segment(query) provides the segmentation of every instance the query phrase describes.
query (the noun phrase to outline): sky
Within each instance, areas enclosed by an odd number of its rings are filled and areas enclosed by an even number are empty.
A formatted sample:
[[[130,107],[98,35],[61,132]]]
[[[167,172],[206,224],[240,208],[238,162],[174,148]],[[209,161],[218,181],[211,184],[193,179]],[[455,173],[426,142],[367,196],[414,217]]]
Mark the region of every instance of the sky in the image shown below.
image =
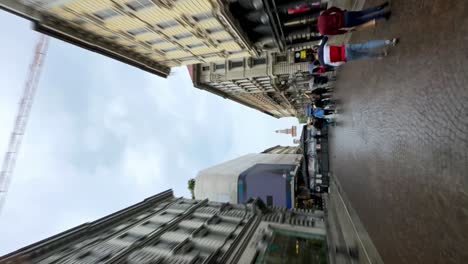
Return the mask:
[[[4,208],[0,216],[0,255],[7,253],[80,224],[94,220],[143,200],[147,197],[171,188],[176,196],[190,197],[186,182],[200,170],[248,153],[257,153],[276,145],[292,145],[292,139],[289,135],[275,134],[274,130],[298,125],[295,118],[277,119],[252,109],[193,87],[187,69],[183,67],[174,69],[169,78],[165,79],[103,56],[57,40],[51,39],[36,97]],[[29,65],[38,34],[32,30],[30,22],[0,10],[0,156],[5,151]]]

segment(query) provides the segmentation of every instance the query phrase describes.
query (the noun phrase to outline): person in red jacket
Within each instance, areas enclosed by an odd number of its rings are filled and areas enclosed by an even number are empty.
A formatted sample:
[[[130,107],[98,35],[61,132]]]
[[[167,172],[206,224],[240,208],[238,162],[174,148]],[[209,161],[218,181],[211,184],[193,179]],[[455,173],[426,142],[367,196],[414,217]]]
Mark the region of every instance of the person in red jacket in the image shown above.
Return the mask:
[[[396,46],[400,40],[396,38],[385,40],[374,40],[363,43],[352,44],[348,44],[340,46],[332,46],[327,44],[328,39],[329,38],[325,36],[322,40],[320,46],[314,48],[315,55],[315,59],[319,61],[320,65],[319,69],[319,73],[324,73],[327,66],[328,67],[337,67],[349,61],[365,59],[378,58],[382,58],[387,55],[386,52],[376,52],[376,50],[383,48],[387,46]]]
[[[318,31],[323,35],[335,35],[347,33],[349,31],[358,26],[366,23],[372,20],[384,18],[388,20],[392,12],[383,10],[390,4],[386,1],[384,4],[374,7],[359,11],[347,11],[336,7],[332,7],[328,9],[321,14],[318,19]]]

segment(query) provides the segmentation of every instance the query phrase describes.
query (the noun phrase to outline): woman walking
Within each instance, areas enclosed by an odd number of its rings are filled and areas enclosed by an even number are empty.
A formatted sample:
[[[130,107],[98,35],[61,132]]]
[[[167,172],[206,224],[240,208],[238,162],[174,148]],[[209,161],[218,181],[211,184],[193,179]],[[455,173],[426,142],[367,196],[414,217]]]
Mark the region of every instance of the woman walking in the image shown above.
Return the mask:
[[[340,46],[332,46],[327,44],[328,37],[324,37],[320,46],[314,48],[315,53],[316,51],[315,57],[320,63],[321,67],[319,72],[324,73],[326,68],[331,66],[336,67],[341,65],[349,61],[359,60],[364,59],[379,58],[380,59],[387,56],[387,52],[375,52],[379,49],[383,48],[387,46],[396,46],[400,40],[397,38],[386,40],[374,40],[363,43],[353,44],[348,44]]]

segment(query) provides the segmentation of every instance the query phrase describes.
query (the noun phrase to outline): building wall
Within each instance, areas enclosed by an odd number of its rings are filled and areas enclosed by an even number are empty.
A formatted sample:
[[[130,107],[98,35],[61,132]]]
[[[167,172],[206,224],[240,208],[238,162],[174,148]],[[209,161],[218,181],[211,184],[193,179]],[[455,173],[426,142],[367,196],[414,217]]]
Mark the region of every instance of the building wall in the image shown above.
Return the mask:
[[[1,257],[0,263],[132,263],[215,263],[250,263],[256,257],[255,251],[260,250],[264,235],[271,227],[287,229],[297,227],[296,232],[307,234],[326,235],[326,230],[323,221],[323,214],[319,212],[299,211],[284,216],[285,211],[272,208],[267,210],[257,200],[245,205],[237,205],[179,198],[173,197],[171,190],[149,198],[138,204],[90,223],[79,226]],[[253,246],[246,247],[248,243]]]
[[[81,38],[75,31],[81,30],[94,37],[91,44],[106,50],[119,47],[121,53],[128,57],[135,58],[141,56],[168,67],[183,65],[221,61],[254,55],[256,51],[250,45],[239,28],[235,27],[234,20],[225,5],[224,1],[196,0],[171,1],[167,0],[98,0],[27,0],[18,2],[10,0],[0,0],[1,7],[28,17],[44,27],[59,31],[69,37]]]
[[[214,201],[223,202],[238,203],[238,184],[239,176],[253,166],[257,164],[265,164],[298,165],[302,155],[296,154],[248,154],[232,160],[225,162],[203,170],[198,173],[196,177],[196,181],[194,193],[196,199],[209,199]]]
[[[291,75],[298,73],[308,73],[309,63],[305,62],[298,63],[294,63],[293,53],[289,52],[280,54],[264,54],[259,57],[254,57],[239,59],[231,59],[214,63],[204,63],[196,65],[197,83],[206,85],[235,97],[242,101],[246,101],[278,117],[288,117],[297,115],[296,107],[292,99],[285,96],[285,90],[289,87],[282,87],[281,82],[289,79]]]
[[[295,146],[279,146],[280,145],[267,149],[261,153],[278,154],[299,154],[300,152],[299,147]]]
[[[240,174],[238,186],[238,203],[246,203],[251,198],[259,198],[269,206],[274,206],[288,208],[292,207],[291,189],[295,187],[291,185],[291,180],[290,173],[294,171],[297,165],[269,164],[257,164]]]

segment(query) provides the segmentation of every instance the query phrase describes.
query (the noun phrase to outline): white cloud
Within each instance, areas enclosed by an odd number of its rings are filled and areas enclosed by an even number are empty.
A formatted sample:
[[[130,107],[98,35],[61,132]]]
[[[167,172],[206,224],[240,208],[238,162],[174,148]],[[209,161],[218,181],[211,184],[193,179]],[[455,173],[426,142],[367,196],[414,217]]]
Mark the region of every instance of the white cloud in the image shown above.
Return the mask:
[[[164,182],[164,176],[162,172],[163,164],[164,160],[162,156],[163,149],[157,143],[153,142],[142,149],[143,148],[135,149],[127,149],[123,159],[123,171],[125,176],[134,180],[136,184],[136,186],[142,190],[146,190],[152,186],[162,185]]]

